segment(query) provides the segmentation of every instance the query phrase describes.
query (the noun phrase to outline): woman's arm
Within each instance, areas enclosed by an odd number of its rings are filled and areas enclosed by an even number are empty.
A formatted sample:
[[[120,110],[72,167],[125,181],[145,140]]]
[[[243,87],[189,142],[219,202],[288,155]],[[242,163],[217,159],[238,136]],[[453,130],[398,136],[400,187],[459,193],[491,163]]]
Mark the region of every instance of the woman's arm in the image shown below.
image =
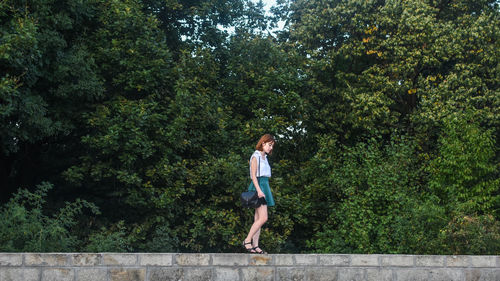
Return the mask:
[[[258,183],[257,176],[258,165],[256,157],[252,157],[251,162],[251,179],[257,191],[259,197],[265,197],[265,196],[260,187]]]

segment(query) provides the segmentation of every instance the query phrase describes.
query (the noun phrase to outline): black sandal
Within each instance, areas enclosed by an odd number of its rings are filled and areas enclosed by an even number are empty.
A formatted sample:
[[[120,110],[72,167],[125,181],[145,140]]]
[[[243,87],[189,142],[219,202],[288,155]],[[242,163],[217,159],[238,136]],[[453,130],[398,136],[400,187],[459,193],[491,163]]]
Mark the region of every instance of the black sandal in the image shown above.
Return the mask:
[[[267,254],[267,252],[266,252],[259,248],[261,247],[257,246],[252,248],[253,249],[255,253],[260,254]],[[260,251],[256,250],[259,249],[260,249]]]
[[[247,248],[246,245],[251,245],[253,243],[252,240],[249,242],[247,242],[243,241],[243,246],[246,251],[250,253],[255,253],[255,249],[253,248]]]

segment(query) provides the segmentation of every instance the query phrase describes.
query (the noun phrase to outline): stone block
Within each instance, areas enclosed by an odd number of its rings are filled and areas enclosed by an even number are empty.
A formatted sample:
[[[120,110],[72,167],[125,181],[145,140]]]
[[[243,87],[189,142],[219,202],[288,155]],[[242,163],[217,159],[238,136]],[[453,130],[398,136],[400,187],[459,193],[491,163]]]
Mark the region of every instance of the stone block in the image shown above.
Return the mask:
[[[446,259],[446,265],[449,267],[468,267],[469,265],[469,257],[467,256],[447,256]]]
[[[25,254],[25,265],[30,266],[67,266],[68,264],[68,258],[67,254],[56,254],[36,253],[29,253]]]
[[[185,279],[182,280],[197,281],[212,281],[212,273],[213,269],[211,268],[202,268],[196,267],[198,268],[184,268],[184,275]]]
[[[242,267],[241,270],[243,279],[241,280],[246,281],[274,281],[275,269],[272,267]]]
[[[210,262],[210,255],[208,254],[177,254],[175,257],[175,261],[177,265],[184,266],[208,266]]]
[[[428,277],[429,273],[430,272],[426,269],[394,269],[395,280],[400,281],[429,281]]]
[[[44,268],[42,272],[42,276],[41,281],[73,281],[75,276],[74,270],[73,269],[65,268]]]
[[[316,255],[297,254],[296,256],[295,254],[295,264],[298,265],[317,265],[318,256]]]
[[[3,281],[12,281],[23,280],[23,269],[21,268],[16,268],[0,267],[0,280]]]
[[[379,255],[362,255],[354,254],[356,255],[351,255],[351,266],[377,266],[379,265],[378,260]]]
[[[425,256],[416,256],[415,259],[416,266],[427,267],[444,267],[445,265],[445,257],[443,256],[427,255]]]
[[[406,267],[413,266],[414,264],[414,256],[394,255],[383,255],[385,256],[381,256],[381,265],[384,266],[389,266]]]
[[[165,267],[160,267],[158,268],[151,268],[149,271],[149,280],[147,281],[174,281],[183,280],[183,268]]]
[[[482,274],[484,272],[483,270],[475,269],[468,269],[466,270],[465,271],[465,281],[477,281],[481,280]]]
[[[0,266],[21,266],[22,264],[22,254],[20,253],[0,253]]]
[[[137,255],[135,254],[109,254],[107,253],[102,255],[102,264],[105,265],[110,265],[127,266],[136,265],[137,263]]]
[[[341,281],[353,281],[364,280],[364,269],[360,268],[340,268],[338,272],[338,280]]]
[[[496,256],[469,256],[471,265],[473,267],[496,267]]]
[[[207,281],[212,280],[212,268],[205,268],[185,267],[181,268],[169,267],[159,267],[157,268],[151,268],[149,275],[149,281],[177,281],[181,280],[198,281]]]
[[[272,265],[272,256],[270,255],[251,255],[249,259],[249,265]]]
[[[295,267],[281,267],[277,268],[278,281],[301,281],[305,280],[306,273],[305,268]]]
[[[274,255],[275,262],[274,260],[275,265],[282,266],[293,266],[294,264],[294,255],[290,254],[276,254],[277,255]]]
[[[24,268],[23,271],[23,277],[25,277],[21,280],[26,281],[39,281],[41,277],[41,270],[38,268]]]
[[[212,257],[212,265],[217,266],[221,265],[224,266],[248,265],[249,261],[248,256],[247,254],[214,254]]]
[[[40,279],[40,270],[35,268],[18,268],[0,267],[0,280],[3,281],[39,281]]]
[[[239,276],[239,271],[237,268],[221,267],[216,267],[214,270],[214,280],[217,281],[237,281],[240,279]]]
[[[95,266],[99,265],[102,254],[93,254],[81,253],[79,254],[70,254],[70,263],[74,266]]]
[[[500,269],[472,269],[468,270],[465,270],[465,281],[496,281],[500,280]]]
[[[465,281],[465,275],[463,271],[461,270],[446,268],[442,268],[444,269],[430,269],[429,272],[429,281]]]
[[[482,279],[479,281],[496,281],[500,280],[500,268],[496,268],[496,269],[489,270],[485,270],[485,271],[482,275]]]
[[[81,268],[76,270],[76,281],[107,281],[107,269],[103,268]]]
[[[173,255],[171,254],[139,254],[139,260],[140,260],[139,264],[142,266],[172,266],[173,262]]]
[[[348,266],[349,264],[349,256],[347,255],[319,255],[319,265],[336,266]]]
[[[393,281],[393,276],[392,271],[388,269],[374,268],[369,268],[365,270],[366,272],[366,281]]]
[[[110,269],[110,281],[145,281],[146,277],[146,269],[140,269],[122,268],[120,269]]]
[[[345,280],[338,279],[338,273],[339,269],[331,267],[307,267],[306,272],[306,279],[304,280],[317,281],[343,281]]]

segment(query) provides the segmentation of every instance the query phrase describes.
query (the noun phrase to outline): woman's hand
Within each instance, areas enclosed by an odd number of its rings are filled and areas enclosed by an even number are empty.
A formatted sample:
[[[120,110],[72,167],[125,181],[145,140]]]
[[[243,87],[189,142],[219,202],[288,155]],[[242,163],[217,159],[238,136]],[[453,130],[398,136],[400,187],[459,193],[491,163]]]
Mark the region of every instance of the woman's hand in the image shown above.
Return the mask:
[[[259,198],[264,197],[265,199],[265,194],[261,191],[257,191],[257,192]]]

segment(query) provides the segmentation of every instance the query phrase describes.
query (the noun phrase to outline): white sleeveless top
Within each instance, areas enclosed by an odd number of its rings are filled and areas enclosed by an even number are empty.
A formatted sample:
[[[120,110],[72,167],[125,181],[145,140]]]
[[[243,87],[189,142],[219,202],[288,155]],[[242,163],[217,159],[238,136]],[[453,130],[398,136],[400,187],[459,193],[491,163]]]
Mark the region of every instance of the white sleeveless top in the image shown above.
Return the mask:
[[[271,168],[267,159],[267,155],[266,154],[262,157],[260,150],[256,150],[252,155],[250,159],[250,175],[251,173],[251,164],[252,158],[256,157],[257,161],[258,170],[260,166],[260,171],[257,171],[257,177],[271,177]],[[260,158],[260,162],[259,164],[259,160]]]

